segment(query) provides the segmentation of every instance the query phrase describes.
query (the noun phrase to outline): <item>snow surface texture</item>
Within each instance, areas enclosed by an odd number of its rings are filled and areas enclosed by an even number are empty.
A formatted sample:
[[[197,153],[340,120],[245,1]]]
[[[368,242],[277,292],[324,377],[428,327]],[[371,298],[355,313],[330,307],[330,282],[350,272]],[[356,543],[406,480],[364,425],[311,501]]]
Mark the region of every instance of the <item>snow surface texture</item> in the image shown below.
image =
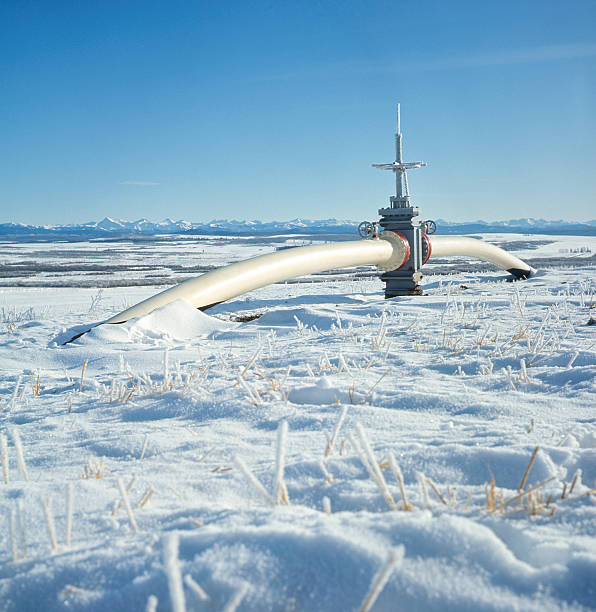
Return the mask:
[[[0,611],[57,610],[361,610],[385,611],[406,610],[587,610],[596,606],[596,451],[595,378],[594,267],[544,271],[528,281],[507,284],[503,273],[425,277],[426,296],[383,300],[381,281],[368,279],[270,286],[201,314],[182,300],[123,325],[99,326],[66,347],[53,341],[62,328],[99,321],[154,293],[156,288],[68,289],[3,288],[0,297]]]

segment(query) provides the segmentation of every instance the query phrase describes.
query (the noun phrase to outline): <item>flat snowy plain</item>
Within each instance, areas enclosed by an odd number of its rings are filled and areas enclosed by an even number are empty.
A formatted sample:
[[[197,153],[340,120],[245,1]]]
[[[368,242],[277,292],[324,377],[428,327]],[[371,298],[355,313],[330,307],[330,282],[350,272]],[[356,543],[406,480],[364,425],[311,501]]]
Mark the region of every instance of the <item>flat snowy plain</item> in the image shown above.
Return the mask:
[[[596,421],[595,404],[596,346],[594,262],[595,238],[487,235],[523,257],[553,261],[527,282],[508,283],[506,273],[453,260],[429,266],[423,282],[427,295],[384,301],[381,282],[367,269],[347,270],[262,289],[202,313],[181,301],[119,326],[100,326],[65,347],[56,342],[65,328],[101,320],[159,291],[149,273],[131,266],[155,262],[185,266],[214,266],[301,243],[295,236],[266,241],[177,239],[139,245],[122,242],[0,244],[3,261],[15,270],[0,290],[0,611],[57,610],[239,610],[375,610],[583,610],[596,608]],[[35,265],[56,255],[56,267],[48,272]],[[32,263],[19,277],[22,261]]]

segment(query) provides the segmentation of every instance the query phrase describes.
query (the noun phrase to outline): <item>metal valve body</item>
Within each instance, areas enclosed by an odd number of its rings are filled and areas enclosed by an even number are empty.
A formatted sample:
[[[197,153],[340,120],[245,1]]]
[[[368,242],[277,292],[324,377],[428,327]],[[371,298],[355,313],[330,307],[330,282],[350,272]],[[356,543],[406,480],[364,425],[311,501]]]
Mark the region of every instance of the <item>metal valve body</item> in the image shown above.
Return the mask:
[[[380,219],[379,224],[384,230],[398,232],[408,241],[410,249],[410,257],[400,268],[385,272],[380,276],[385,283],[385,297],[390,298],[402,295],[419,295],[423,293],[418,284],[422,277],[420,270],[430,255],[430,242],[424,232],[419,219],[420,209],[411,205],[406,170],[426,166],[425,162],[402,162],[402,137],[400,129],[400,105],[397,104],[397,127],[395,138],[396,160],[388,164],[372,164],[376,168],[393,171],[396,176],[396,195],[390,197],[390,206],[379,210]],[[434,221],[424,222],[424,230],[430,224],[434,225]]]

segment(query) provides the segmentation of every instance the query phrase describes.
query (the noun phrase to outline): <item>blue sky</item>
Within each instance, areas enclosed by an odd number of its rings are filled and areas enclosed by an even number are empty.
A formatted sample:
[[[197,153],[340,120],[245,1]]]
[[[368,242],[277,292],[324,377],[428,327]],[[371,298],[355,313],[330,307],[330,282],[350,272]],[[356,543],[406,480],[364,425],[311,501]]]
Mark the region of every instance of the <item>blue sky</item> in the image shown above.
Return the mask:
[[[596,2],[587,0],[470,2],[416,1],[221,2],[128,0],[115,1],[4,0],[0,7],[0,222],[67,223],[111,217],[204,221],[214,218],[264,219],[325,218],[375,219],[394,189],[392,174],[371,168],[371,163],[392,161],[396,101],[401,103],[406,161],[425,160],[430,166],[409,173],[410,190],[425,217],[461,220],[536,217],[583,220],[596,218]]]

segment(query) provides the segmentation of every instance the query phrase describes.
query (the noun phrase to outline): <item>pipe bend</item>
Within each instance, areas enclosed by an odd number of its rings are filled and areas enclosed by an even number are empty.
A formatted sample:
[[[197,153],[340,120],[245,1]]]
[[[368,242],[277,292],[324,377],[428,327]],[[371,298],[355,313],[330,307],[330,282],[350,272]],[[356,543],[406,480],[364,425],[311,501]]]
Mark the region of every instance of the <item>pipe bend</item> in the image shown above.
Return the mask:
[[[108,319],[105,323],[121,323],[135,317],[144,315],[179,298],[183,298],[196,308],[206,308],[261,287],[300,276],[339,268],[363,265],[373,265],[382,266],[387,262],[398,262],[393,267],[400,265],[404,257],[404,247],[402,239],[389,240],[377,239],[375,240],[362,240],[292,248],[256,257],[211,271],[170,288]]]
[[[438,257],[454,255],[469,256],[489,262],[507,271],[518,278],[522,279],[529,278],[535,271],[533,268],[515,256],[500,248],[487,242],[473,238],[458,236],[429,236],[432,249],[431,253],[431,257]]]

